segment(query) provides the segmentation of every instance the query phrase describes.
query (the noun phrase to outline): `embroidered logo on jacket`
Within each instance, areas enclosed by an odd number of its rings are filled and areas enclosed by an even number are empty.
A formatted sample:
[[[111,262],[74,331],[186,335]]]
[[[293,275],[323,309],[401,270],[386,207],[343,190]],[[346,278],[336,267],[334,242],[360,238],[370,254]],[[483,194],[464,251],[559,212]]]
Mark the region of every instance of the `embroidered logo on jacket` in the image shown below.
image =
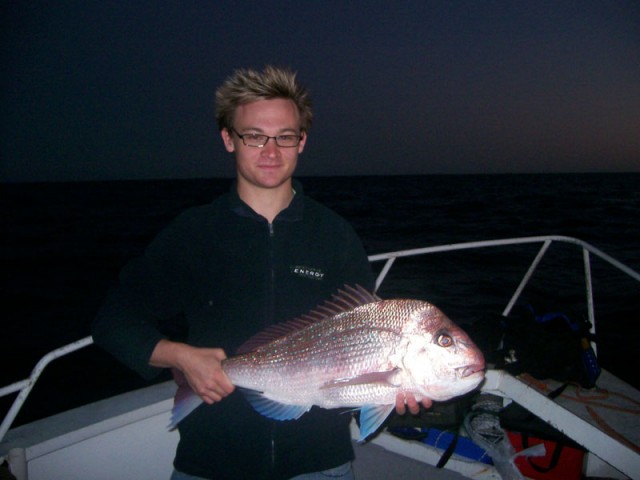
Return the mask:
[[[322,280],[325,274],[318,268],[309,267],[301,265],[290,266],[290,270],[292,274],[297,275],[301,277],[318,280]]]

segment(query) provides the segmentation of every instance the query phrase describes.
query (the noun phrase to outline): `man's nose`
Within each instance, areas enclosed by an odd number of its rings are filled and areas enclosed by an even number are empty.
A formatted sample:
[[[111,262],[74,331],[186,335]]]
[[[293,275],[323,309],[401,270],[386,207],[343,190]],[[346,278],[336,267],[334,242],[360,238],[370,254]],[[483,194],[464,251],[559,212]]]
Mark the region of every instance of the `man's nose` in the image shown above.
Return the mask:
[[[262,148],[263,152],[268,155],[271,155],[275,153],[279,150],[279,148],[276,142],[276,139],[272,137],[269,137],[266,142]]]

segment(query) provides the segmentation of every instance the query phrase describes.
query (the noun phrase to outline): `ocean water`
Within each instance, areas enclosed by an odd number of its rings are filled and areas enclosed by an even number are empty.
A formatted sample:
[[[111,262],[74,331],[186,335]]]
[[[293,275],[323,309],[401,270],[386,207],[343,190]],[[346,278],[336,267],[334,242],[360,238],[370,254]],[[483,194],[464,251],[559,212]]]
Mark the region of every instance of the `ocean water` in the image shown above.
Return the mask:
[[[3,364],[0,370],[0,387],[25,378],[41,356],[54,348],[88,335],[90,324],[106,292],[124,263],[138,255],[161,228],[186,207],[208,202],[229,188],[229,179],[60,183],[2,185],[2,303],[4,310],[0,340]],[[301,179],[308,194],[337,211],[353,224],[369,254],[448,243],[526,236],[554,234],[581,238],[633,268],[640,271],[640,173],[616,174],[495,175],[360,177],[321,177]],[[407,296],[432,301],[459,323],[466,324],[502,311],[540,246],[427,255],[413,261],[399,260],[379,292],[382,297]],[[18,424],[141,386],[145,383],[94,346],[48,366],[19,417]],[[640,284],[594,258],[593,265],[599,359],[605,367],[640,388],[633,368],[639,345]],[[581,278],[582,258],[578,247],[561,245],[552,247],[523,296],[538,308],[585,316],[584,288]],[[4,415],[13,397],[0,399],[0,411]]]

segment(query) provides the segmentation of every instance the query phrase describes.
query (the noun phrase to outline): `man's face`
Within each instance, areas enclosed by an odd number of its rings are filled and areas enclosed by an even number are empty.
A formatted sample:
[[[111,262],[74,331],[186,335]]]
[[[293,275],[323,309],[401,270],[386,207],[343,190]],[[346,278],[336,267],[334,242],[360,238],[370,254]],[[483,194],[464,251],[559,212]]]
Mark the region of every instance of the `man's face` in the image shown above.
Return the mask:
[[[227,151],[235,153],[238,182],[241,187],[273,188],[290,185],[292,176],[297,164],[298,155],[303,151],[306,140],[306,132],[297,147],[278,147],[272,137],[262,148],[246,146],[240,137],[230,130],[223,129],[221,133]],[[286,99],[272,99],[258,101],[240,106],[236,109],[233,129],[241,135],[252,133],[264,134],[273,137],[286,134],[300,135],[300,122],[299,113],[293,101]]]

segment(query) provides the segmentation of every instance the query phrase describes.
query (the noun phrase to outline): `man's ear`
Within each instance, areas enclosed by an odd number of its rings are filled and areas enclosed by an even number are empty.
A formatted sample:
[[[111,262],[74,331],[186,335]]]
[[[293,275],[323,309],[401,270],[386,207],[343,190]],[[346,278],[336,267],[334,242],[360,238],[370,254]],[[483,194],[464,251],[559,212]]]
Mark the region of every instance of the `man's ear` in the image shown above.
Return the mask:
[[[303,151],[306,144],[307,138],[307,134],[304,130],[302,133],[302,137],[298,146],[298,154],[301,154]]]
[[[235,150],[235,144],[234,144],[232,136],[230,132],[227,128],[223,128],[220,132],[225,148],[228,152],[234,152]]]

